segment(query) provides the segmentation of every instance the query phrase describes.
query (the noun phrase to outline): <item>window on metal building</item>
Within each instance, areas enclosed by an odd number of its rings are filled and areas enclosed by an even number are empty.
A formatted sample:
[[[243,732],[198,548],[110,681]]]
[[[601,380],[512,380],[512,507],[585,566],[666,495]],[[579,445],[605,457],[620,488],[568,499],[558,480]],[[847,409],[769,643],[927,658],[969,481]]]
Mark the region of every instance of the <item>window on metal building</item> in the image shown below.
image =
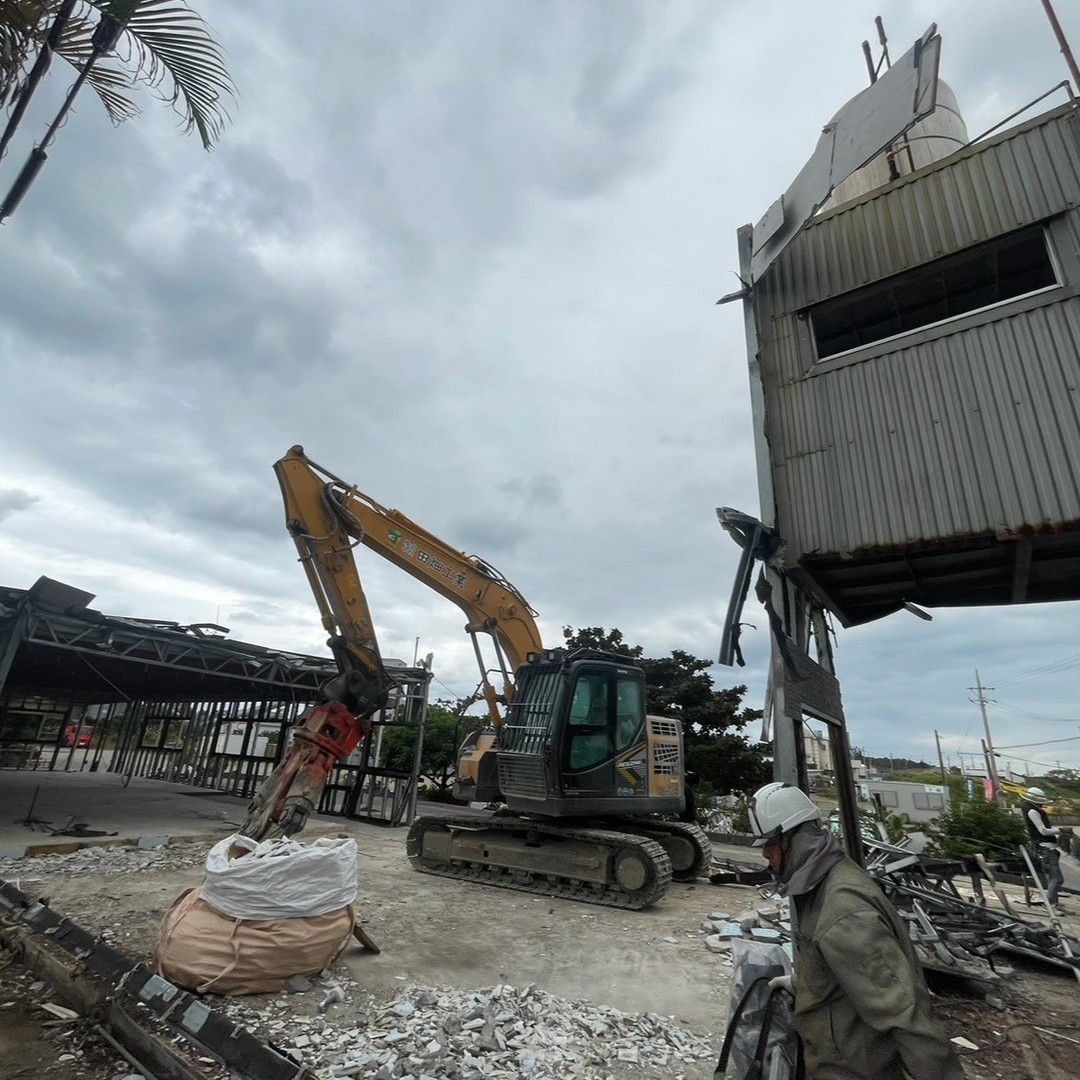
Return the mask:
[[[943,810],[945,805],[943,795],[939,793],[929,792],[913,792],[913,804],[915,809],[926,811]]]
[[[1040,224],[1008,235],[819,304],[808,310],[819,360],[827,358],[1000,304],[1059,284],[1049,252],[1044,229]]]

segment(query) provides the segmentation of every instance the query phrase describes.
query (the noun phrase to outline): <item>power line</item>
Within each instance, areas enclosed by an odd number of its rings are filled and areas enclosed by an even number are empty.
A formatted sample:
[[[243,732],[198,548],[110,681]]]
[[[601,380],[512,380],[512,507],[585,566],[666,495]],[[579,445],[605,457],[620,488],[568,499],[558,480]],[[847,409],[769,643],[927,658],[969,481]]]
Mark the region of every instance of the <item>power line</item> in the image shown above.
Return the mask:
[[[1005,754],[1001,756],[1013,761],[1019,761],[1028,764],[1033,765],[1052,770],[1061,767],[1074,768],[1078,767],[1070,763],[1067,764],[1059,762],[1053,764],[1045,762],[1035,761],[1012,755]]]
[[[1075,742],[1080,740],[1080,736],[1075,736],[1067,739],[1049,740],[1044,742],[1040,742],[1028,744],[1010,744],[1004,747],[998,747],[997,750],[1016,748],[1022,748],[1049,745],[1057,743]]]
[[[1060,671],[1073,666],[1080,664],[1080,654],[1034,669],[1021,673],[1011,678],[999,681],[998,688],[1002,687]]]
[[[999,702],[993,702],[999,711],[1018,716],[1022,718],[1043,722],[1056,723],[1080,723],[1080,718],[1076,717],[1071,718],[1049,717],[1038,714],[1012,706],[1003,705]]]

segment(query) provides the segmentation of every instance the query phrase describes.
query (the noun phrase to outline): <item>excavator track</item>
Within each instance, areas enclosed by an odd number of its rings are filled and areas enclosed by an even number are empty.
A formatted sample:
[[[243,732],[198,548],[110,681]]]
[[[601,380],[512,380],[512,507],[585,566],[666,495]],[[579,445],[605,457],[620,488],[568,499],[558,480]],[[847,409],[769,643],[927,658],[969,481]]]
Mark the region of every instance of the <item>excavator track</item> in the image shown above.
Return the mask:
[[[671,861],[674,881],[691,881],[709,874],[712,863],[712,845],[707,833],[698,825],[686,822],[658,820],[638,821],[633,819],[619,823],[624,831],[656,840],[666,851]]]
[[[407,853],[413,867],[420,872],[548,896],[636,911],[654,904],[665,895],[673,878],[670,856],[656,840],[619,829],[560,826],[507,815],[484,820],[473,818],[418,818],[411,827],[407,839]]]

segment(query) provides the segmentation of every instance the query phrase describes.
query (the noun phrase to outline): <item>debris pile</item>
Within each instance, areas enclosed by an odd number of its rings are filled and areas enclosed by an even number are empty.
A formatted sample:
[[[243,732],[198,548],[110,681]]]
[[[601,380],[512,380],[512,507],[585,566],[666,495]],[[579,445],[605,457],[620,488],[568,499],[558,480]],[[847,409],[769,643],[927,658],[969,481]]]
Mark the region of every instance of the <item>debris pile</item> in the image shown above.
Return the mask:
[[[701,926],[701,931],[705,936],[705,946],[709,951],[730,959],[733,940],[742,939],[779,945],[792,960],[792,930],[788,915],[788,902],[777,895],[767,895],[764,903],[734,915],[724,912],[712,912]]]
[[[102,874],[129,874],[147,870],[160,871],[178,870],[200,867],[205,863],[207,847],[205,841],[187,841],[151,848],[140,848],[133,844],[107,844],[91,845],[69,853],[25,856],[20,858],[0,860],[0,878],[14,882],[20,880],[30,882],[54,875],[79,876]]]
[[[1001,960],[1001,954],[1019,955],[1072,970],[1080,980],[1080,943],[1056,917],[1041,923],[1034,914],[1021,915],[995,878],[993,868],[979,855],[966,860],[923,857],[905,847],[863,837],[867,852],[867,868],[905,920],[922,965],[940,972],[994,983],[1013,969]],[[785,901],[761,887],[766,904],[734,916],[716,912],[702,925],[707,949],[726,954],[734,937],[789,943],[791,934]],[[762,873],[739,863],[719,863],[710,878],[713,884],[762,886]],[[956,882],[968,882],[962,892]]]
[[[630,1014],[609,1007],[563,1000],[532,985],[521,988],[505,985],[477,991],[443,987],[406,986],[390,1003],[358,1009],[356,1000],[338,986],[313,988],[320,1004],[335,998],[314,1016],[300,1018],[294,999],[279,997],[266,1004],[230,999],[220,1007],[280,1050],[327,1077],[415,1078],[419,1080],[522,1080],[563,1080],[568,1076],[597,1080],[619,1077],[671,1079],[710,1072],[716,1055],[712,1039],[688,1031],[671,1018],[646,1013]],[[704,1072],[699,1062],[710,1063]]]
[[[973,865],[957,860],[925,859],[905,848],[882,842],[865,840],[868,851],[867,868],[907,922],[924,967],[994,983],[1011,970],[998,959],[999,952],[1023,956],[1072,970],[1080,980],[1080,941],[1068,934],[1055,916],[1047,925],[1018,914],[985,859],[976,858]],[[963,895],[955,882],[966,877],[971,881],[970,900]],[[1001,909],[991,907],[986,892],[991,892]]]

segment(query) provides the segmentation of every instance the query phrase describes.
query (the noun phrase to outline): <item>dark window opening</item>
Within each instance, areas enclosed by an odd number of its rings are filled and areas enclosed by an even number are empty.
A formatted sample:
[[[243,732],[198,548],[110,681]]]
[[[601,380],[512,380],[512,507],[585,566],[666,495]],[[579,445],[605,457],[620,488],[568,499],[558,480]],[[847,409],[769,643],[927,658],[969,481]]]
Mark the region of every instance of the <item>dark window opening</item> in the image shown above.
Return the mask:
[[[809,308],[819,360],[828,357],[1017,298],[1057,284],[1042,225],[1009,235]]]

